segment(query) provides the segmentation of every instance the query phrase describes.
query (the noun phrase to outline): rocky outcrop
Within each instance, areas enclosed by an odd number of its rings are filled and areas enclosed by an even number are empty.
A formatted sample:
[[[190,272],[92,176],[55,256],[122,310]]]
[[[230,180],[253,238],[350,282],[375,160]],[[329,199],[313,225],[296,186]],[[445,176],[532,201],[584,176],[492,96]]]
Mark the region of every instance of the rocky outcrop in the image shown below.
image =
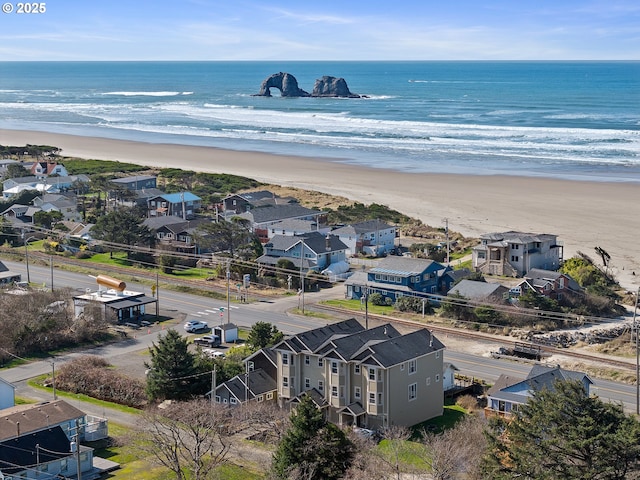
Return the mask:
[[[354,94],[350,91],[344,78],[338,78],[330,76],[324,76],[321,78],[316,80],[311,96],[316,97],[337,97],[360,98],[360,95]]]
[[[288,73],[280,72],[270,76],[265,80],[263,82],[261,86],[260,91],[256,96],[263,96],[270,97],[271,95],[270,89],[273,88],[280,90],[282,97],[310,97],[309,93],[299,88],[298,83],[295,77]]]
[[[350,92],[344,79],[330,76],[324,76],[316,81],[313,90],[311,94],[299,88],[297,80],[293,75],[284,72],[280,72],[270,76],[262,82],[259,93],[255,96],[260,96],[271,97],[271,88],[277,88],[281,93],[281,97],[336,97],[361,98],[361,96]]]

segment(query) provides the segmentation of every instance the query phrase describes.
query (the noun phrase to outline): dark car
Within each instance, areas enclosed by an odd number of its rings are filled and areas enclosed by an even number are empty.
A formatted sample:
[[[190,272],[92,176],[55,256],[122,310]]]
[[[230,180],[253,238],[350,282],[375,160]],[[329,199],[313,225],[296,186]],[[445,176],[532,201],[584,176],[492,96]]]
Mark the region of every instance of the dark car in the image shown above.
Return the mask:
[[[194,339],[194,344],[197,345],[207,347],[216,347],[221,345],[221,340],[219,336],[215,335],[205,335],[205,336]]]

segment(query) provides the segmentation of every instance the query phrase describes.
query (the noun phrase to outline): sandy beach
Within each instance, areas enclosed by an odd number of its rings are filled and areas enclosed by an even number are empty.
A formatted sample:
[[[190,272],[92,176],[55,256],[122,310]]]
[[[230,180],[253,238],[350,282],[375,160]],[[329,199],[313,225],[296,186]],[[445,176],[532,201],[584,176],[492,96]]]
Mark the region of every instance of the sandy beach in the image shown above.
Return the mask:
[[[526,232],[556,234],[564,247],[565,260],[580,250],[599,261],[593,247],[599,246],[611,254],[611,269],[625,288],[635,291],[640,283],[640,242],[635,236],[640,233],[640,216],[636,209],[640,195],[640,185],[628,183],[589,182],[510,176],[486,176],[402,173],[384,169],[356,167],[331,160],[234,151],[205,147],[165,144],[156,144],[26,131],[0,130],[0,145],[46,144],[62,148],[62,155],[128,162],[159,168],[173,167],[205,172],[241,175],[264,182],[340,195],[365,203],[381,203],[433,226],[444,226],[443,219],[448,218],[450,229],[466,236],[477,236],[484,233],[514,230]]]

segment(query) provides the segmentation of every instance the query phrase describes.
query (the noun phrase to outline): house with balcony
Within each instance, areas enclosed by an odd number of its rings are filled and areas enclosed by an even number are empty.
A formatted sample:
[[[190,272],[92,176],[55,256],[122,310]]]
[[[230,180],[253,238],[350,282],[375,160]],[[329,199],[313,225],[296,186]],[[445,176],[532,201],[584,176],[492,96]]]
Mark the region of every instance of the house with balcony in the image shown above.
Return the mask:
[[[180,216],[160,216],[158,217],[151,217],[144,220],[143,224],[148,227],[150,231],[154,233],[158,247],[163,250],[184,253],[197,254],[201,253],[196,241],[196,231],[198,226],[209,221],[208,219],[183,220]]]
[[[389,225],[384,222],[377,220],[368,220],[368,221],[347,225],[334,229],[331,233],[338,236],[348,247],[347,255],[351,256],[361,254],[375,256],[381,256],[391,251],[395,248],[395,240],[399,233],[397,227]]]
[[[557,240],[557,236],[549,234],[538,234],[509,231],[510,232],[484,234],[480,236],[481,243],[472,249],[472,264],[474,271],[489,275],[522,277],[532,269],[556,270],[561,266],[563,259],[563,247]]]
[[[178,192],[180,193],[164,194],[154,196],[147,199],[148,217],[173,216],[182,218],[183,220],[192,219],[201,208],[202,201],[200,197],[190,192]]]
[[[345,263],[347,246],[334,235],[323,235],[318,232],[311,232],[307,234],[292,236],[276,235],[264,245],[264,254],[255,261],[260,265],[272,267],[277,265],[278,261],[283,258],[292,262],[296,269],[311,270],[318,272],[338,263]]]
[[[57,176],[64,177],[68,176],[68,172],[64,166],[64,165],[53,162],[47,161],[40,161],[34,162],[31,165],[25,164],[31,174],[39,178],[43,178],[51,176]]]
[[[425,294],[437,294],[442,291],[443,281],[443,275],[452,268],[431,260],[396,256],[391,255],[381,259],[377,266],[365,272],[357,272],[348,279],[345,283],[347,290],[346,297],[353,299],[361,299],[366,294],[378,293],[393,303],[403,295],[416,296],[425,296]]]
[[[525,404],[534,393],[544,389],[553,390],[556,382],[561,381],[577,381],[581,383],[584,389],[585,395],[590,396],[590,387],[593,383],[586,373],[566,370],[558,366],[534,365],[525,379],[502,374],[487,392],[487,407],[485,407],[485,415],[488,419],[493,416],[502,416],[508,419],[516,412],[520,405]]]
[[[120,178],[112,179],[111,183],[121,188],[127,188],[125,189],[136,191],[148,189],[156,189],[157,185],[157,177],[152,175],[134,175]]]
[[[355,318],[301,333],[285,339],[272,348],[276,352],[278,404],[284,407],[299,400],[301,395],[309,395],[322,410],[327,420],[339,425],[354,425],[359,427],[375,429],[398,425],[410,426],[443,414],[443,344],[426,329],[420,329],[403,335],[389,324],[366,330]]]

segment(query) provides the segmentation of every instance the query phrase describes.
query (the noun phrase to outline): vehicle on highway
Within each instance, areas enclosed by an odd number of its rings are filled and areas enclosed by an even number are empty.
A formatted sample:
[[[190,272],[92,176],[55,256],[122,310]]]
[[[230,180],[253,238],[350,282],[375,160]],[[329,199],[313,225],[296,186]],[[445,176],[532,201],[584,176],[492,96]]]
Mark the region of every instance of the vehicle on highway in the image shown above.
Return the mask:
[[[193,344],[206,347],[217,347],[221,345],[221,340],[219,336],[215,335],[205,335],[205,336],[194,339]]]
[[[197,320],[191,320],[193,321],[189,321],[184,324],[184,330],[189,333],[191,333],[206,330],[209,328],[207,322],[205,322]]]

